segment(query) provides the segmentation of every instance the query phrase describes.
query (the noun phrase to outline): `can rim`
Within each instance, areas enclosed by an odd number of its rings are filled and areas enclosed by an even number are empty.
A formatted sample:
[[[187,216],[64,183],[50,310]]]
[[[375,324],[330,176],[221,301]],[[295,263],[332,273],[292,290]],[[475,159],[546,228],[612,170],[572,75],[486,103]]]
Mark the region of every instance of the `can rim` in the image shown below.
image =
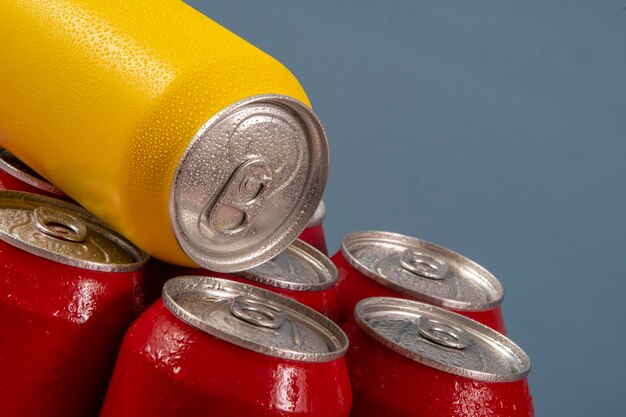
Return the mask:
[[[486,325],[452,311],[418,301],[387,297],[372,297],[361,300],[355,307],[353,316],[359,328],[376,341],[386,347],[414,361],[429,367],[445,372],[479,381],[499,383],[520,381],[527,377],[531,369],[531,361],[525,351],[510,339]],[[484,371],[473,370],[451,363],[443,363],[420,354],[391,341],[378,333],[364,318],[368,315],[385,314],[384,307],[395,307],[399,314],[403,313],[407,315],[412,311],[429,312],[449,319],[482,340],[488,340],[497,346],[493,349],[505,353],[519,361],[521,370],[505,375]]]
[[[218,272],[237,272],[254,267],[274,257],[295,240],[306,227],[309,220],[313,215],[321,200],[328,176],[329,158],[328,142],[322,125],[316,115],[308,106],[292,97],[275,94],[262,94],[245,98],[226,107],[215,114],[196,132],[186,148],[177,165],[171,184],[169,196],[169,207],[170,224],[178,244],[188,257],[206,269]],[[185,163],[193,154],[195,145],[201,142],[206,132],[225,118],[252,104],[266,104],[278,106],[296,115],[314,139],[308,142],[320,155],[320,166],[313,176],[307,176],[307,181],[311,186],[303,190],[301,195],[307,197],[300,199],[280,225],[287,228],[276,227],[267,240],[252,245],[244,251],[240,250],[236,255],[211,255],[203,245],[187,233],[183,225],[186,215],[177,207],[176,194],[182,186],[177,185],[184,183]]]
[[[344,237],[341,246],[341,253],[349,264],[362,274],[378,283],[399,293],[413,298],[419,301],[423,301],[459,311],[487,311],[497,307],[502,303],[504,296],[504,288],[498,279],[485,268],[468,258],[451,250],[433,243],[413,237],[397,233],[382,231],[359,231],[350,233]],[[372,240],[377,238],[380,242],[401,243],[410,245],[423,246],[444,253],[453,260],[478,272],[481,278],[491,290],[489,301],[479,302],[470,302],[435,296],[408,288],[384,278],[372,271],[351,254],[348,245],[362,239]]]
[[[346,353],[348,346],[348,338],[341,328],[325,316],[307,306],[282,295],[252,285],[217,277],[184,275],[168,280],[163,287],[162,298],[164,305],[177,317],[189,325],[217,338],[249,350],[266,355],[294,361],[315,363],[330,362],[341,358]],[[181,287],[186,290],[185,294],[192,292],[200,293],[205,288],[227,290],[234,292],[238,291],[242,294],[248,296],[256,296],[274,303],[288,308],[292,315],[298,315],[306,320],[309,325],[324,333],[328,340],[335,341],[334,349],[328,352],[317,353],[303,352],[282,348],[278,348],[264,345],[252,340],[237,336],[210,325],[195,316],[177,303],[176,297],[184,294],[176,287]]]
[[[4,190],[0,190],[0,200],[24,201],[30,203],[39,203],[43,206],[58,208],[79,216],[90,223],[89,227],[106,236],[117,245],[123,248],[126,252],[135,262],[109,264],[66,257],[26,243],[0,232],[0,240],[12,246],[45,259],[62,264],[78,268],[102,272],[119,273],[134,272],[143,268],[149,259],[149,255],[134,245],[101,220],[81,206],[52,197],[32,193]]]
[[[28,165],[23,162],[12,153],[4,147],[0,147],[0,170],[29,185],[42,191],[61,197],[66,197],[65,193],[42,177],[38,177],[27,172],[26,172],[19,167],[11,163],[11,161],[6,159],[6,155],[8,154],[29,169],[32,170]],[[36,173],[34,169],[32,173]]]
[[[332,287],[338,281],[338,271],[336,267],[328,257],[311,245],[298,239],[291,243],[284,251],[291,251],[297,254],[299,258],[306,262],[317,262],[322,267],[315,269],[330,273],[330,279],[326,281],[315,284],[310,284],[273,279],[269,277],[260,276],[254,272],[254,268],[236,274],[255,282],[267,285],[272,287],[297,291],[310,292],[321,291]]]

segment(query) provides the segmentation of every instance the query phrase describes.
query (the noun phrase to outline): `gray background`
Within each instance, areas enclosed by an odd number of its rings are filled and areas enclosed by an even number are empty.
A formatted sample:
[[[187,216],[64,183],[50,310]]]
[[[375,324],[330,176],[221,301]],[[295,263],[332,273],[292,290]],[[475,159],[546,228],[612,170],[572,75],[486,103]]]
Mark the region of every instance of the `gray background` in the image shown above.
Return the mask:
[[[332,253],[338,248],[341,238],[350,231],[376,229],[400,232],[432,241],[466,255],[494,273],[505,286],[504,314],[510,335],[534,360],[530,380],[537,416],[623,416],[626,391],[624,380],[624,284],[623,260],[626,213],[625,177],[626,87],[626,1],[445,1],[374,1],[333,2],[319,1],[188,1],[193,6],[283,62],[300,79],[328,133],[331,146],[331,174],[325,195],[328,211],[325,227]]]

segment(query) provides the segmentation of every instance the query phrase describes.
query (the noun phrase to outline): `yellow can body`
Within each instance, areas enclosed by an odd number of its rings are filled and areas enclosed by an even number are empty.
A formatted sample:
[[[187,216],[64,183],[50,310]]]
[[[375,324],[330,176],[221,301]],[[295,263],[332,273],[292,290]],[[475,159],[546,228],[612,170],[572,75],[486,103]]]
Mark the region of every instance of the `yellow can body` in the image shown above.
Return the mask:
[[[124,0],[0,0],[0,143],[54,184],[149,253],[161,259],[178,264],[194,264],[180,248],[172,231],[168,211],[168,200],[172,181],[178,162],[195,133],[214,114],[238,100],[261,94],[277,94],[289,96],[308,104],[307,97],[298,82],[284,66],[268,55],[178,0],[128,1]]]

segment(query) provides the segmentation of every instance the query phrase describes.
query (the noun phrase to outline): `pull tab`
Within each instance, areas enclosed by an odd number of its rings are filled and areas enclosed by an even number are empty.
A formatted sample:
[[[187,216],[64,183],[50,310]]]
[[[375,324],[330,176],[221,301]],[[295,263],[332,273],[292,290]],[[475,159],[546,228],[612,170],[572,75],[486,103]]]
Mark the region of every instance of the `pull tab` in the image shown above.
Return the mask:
[[[422,277],[436,280],[440,280],[444,279],[448,270],[448,266],[446,262],[435,258],[431,256],[411,249],[407,249],[401,254],[400,263],[402,268],[412,273]]]
[[[239,296],[233,299],[230,309],[231,314],[240,319],[248,323],[261,327],[275,329],[279,328],[284,322],[286,318],[284,311],[279,308],[261,300],[245,296]]]
[[[455,328],[439,321],[420,316],[417,322],[418,330],[421,336],[430,341],[441,346],[461,350],[465,348],[469,345],[470,339],[466,332],[459,328]]]
[[[87,236],[87,227],[84,221],[79,217],[63,211],[48,207],[40,206],[33,210],[33,222],[37,229],[44,234],[61,240],[75,242],[82,242],[86,240]]]
[[[262,157],[254,157],[246,161],[236,169],[225,186],[216,203],[211,209],[208,217],[210,228],[219,233],[232,235],[241,232],[260,209],[267,194],[268,189],[272,181],[270,166]]]

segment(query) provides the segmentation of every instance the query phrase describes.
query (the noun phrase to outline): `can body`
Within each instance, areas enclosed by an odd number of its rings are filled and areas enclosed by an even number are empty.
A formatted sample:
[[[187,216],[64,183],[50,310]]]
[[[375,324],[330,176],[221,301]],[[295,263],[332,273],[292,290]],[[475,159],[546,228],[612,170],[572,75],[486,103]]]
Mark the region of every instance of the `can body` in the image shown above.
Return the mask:
[[[3,318],[0,324],[0,369],[0,407],[4,414],[16,417],[23,416],[77,417],[95,415],[102,402],[117,353],[126,329],[143,309],[142,281],[143,271],[112,273],[86,270],[61,264],[37,257],[0,241],[0,262],[3,266],[3,277],[0,281],[0,313]]]
[[[161,297],[163,286],[168,280],[181,275],[206,275],[207,271],[200,268],[186,267],[165,262],[154,258],[150,258],[146,266],[145,294],[148,305],[151,305]]]
[[[352,318],[342,327],[350,339],[350,346],[346,357],[352,383],[353,397],[352,417],[378,417],[387,415],[397,417],[462,417],[491,415],[503,417],[530,417],[534,415],[532,402],[526,379],[513,382],[495,383],[478,381],[444,372],[416,362],[389,349],[373,339],[359,328]]]
[[[324,363],[303,363],[267,356],[233,345],[185,324],[164,307],[162,301],[158,301],[135,322],[126,335],[100,416],[105,417],[213,416],[217,417],[244,416],[317,416],[321,417],[348,416],[351,398],[344,358]]]
[[[103,2],[54,0],[50,1],[3,2],[0,6],[0,47],[4,52],[0,75],[0,143],[43,176],[150,254],[172,263],[195,265],[181,248],[173,231],[169,200],[176,170],[191,141],[206,122],[228,106],[250,97],[268,94],[290,97],[308,105],[307,97],[298,82],[284,66],[266,54],[178,0],[151,1],[149,8],[142,3],[115,0]],[[237,166],[244,161],[218,155],[221,164]],[[222,176],[228,180],[234,168],[228,166]],[[215,203],[216,196],[210,196],[208,202]],[[321,177],[320,191],[325,182]],[[238,151],[247,152],[244,145]]]
[[[352,266],[345,258],[340,250],[331,258],[338,271],[337,296],[340,322],[344,323],[352,317],[355,305],[360,301],[366,298],[383,296],[396,297],[406,299],[414,299],[416,298],[404,294],[382,285],[366,276]],[[453,311],[482,323],[506,335],[506,330],[502,314],[501,305],[495,307],[484,311],[472,311],[449,309]]]
[[[323,224],[319,222],[319,224],[308,227],[300,234],[298,238],[314,247],[318,250],[328,256],[328,250]]]

